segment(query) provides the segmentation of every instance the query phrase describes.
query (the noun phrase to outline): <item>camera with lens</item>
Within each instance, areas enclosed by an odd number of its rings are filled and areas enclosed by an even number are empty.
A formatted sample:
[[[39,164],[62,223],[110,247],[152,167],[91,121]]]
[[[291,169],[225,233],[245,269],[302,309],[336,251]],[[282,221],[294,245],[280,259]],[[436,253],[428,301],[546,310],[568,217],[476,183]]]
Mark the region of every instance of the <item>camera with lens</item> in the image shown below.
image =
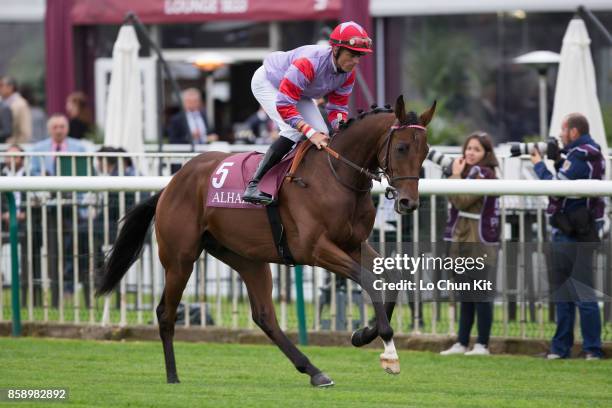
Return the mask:
[[[452,172],[452,165],[455,159],[431,148],[427,156],[427,159],[434,163],[442,168],[442,172],[445,177],[451,176]]]
[[[426,158],[444,169],[448,168],[452,168],[452,164],[454,160],[454,158],[446,155],[431,148]]]
[[[549,137],[546,142],[513,143],[510,148],[511,157],[516,157],[524,154],[529,156],[536,147],[542,155],[546,154],[546,157],[551,160],[557,160],[559,156],[559,147],[558,140],[553,137]]]

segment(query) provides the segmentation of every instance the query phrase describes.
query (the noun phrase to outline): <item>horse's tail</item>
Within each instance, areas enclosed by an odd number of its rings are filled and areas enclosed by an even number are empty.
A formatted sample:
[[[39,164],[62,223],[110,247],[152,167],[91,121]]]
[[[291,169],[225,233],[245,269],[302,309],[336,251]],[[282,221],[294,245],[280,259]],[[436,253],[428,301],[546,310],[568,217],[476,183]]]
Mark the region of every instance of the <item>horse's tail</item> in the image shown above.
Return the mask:
[[[98,296],[110,293],[115,287],[131,266],[140,256],[151,222],[154,217],[156,209],[162,190],[153,196],[134,207],[120,220],[123,224],[114,243],[113,247],[110,253],[100,271],[101,277],[95,294]]]

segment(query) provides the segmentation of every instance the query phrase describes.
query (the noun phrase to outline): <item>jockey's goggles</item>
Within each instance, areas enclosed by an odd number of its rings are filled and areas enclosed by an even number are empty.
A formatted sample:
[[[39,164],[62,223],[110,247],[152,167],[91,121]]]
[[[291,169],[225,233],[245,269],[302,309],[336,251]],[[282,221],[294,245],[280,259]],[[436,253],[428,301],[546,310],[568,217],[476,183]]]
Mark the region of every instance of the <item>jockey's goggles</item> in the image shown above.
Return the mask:
[[[347,40],[338,40],[332,39],[331,42],[336,45],[343,46],[360,47],[358,48],[372,49],[372,40],[367,37],[353,37]]]

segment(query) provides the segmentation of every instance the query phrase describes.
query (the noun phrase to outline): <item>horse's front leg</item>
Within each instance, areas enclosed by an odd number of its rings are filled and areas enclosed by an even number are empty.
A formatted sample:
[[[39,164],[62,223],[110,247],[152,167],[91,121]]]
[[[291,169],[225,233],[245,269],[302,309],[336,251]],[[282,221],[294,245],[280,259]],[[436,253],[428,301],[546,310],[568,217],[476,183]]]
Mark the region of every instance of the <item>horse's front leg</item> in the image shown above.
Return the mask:
[[[361,347],[370,343],[378,336],[378,332],[377,325],[370,327],[366,325],[366,326],[354,332],[351,339],[352,344],[356,347]],[[373,249],[369,243],[365,242],[362,246],[362,251],[357,251],[350,254],[355,261],[369,265],[372,271],[373,269],[374,258],[381,256]],[[398,294],[398,291],[386,291],[384,294],[384,303],[382,297],[382,293],[377,292],[377,301],[383,302],[384,304],[385,313],[389,322],[391,321]],[[388,273],[384,275],[387,282],[393,282],[400,279],[392,273]]]
[[[370,251],[364,256],[365,264],[363,265],[332,242],[326,238],[321,238],[315,247],[314,256],[316,265],[327,269],[343,277],[348,278],[359,284],[368,294],[372,300],[376,321],[375,333],[380,336],[383,341],[385,346],[385,350],[380,356],[382,368],[389,373],[396,374],[400,372],[399,358],[393,340],[393,331],[381,296],[382,292],[375,290],[375,281],[377,277],[372,271],[372,263],[369,263]]]
[[[379,335],[384,342],[384,351],[380,356],[381,365],[384,370],[392,374],[399,374],[400,370],[399,357],[396,350],[393,339],[393,330],[390,337],[383,329],[388,326],[391,330],[390,324],[391,318],[398,294],[398,290],[381,290],[381,284],[383,281],[381,277],[385,277],[384,282],[388,284],[398,282],[399,278],[394,271],[389,271],[384,274],[374,274],[374,258],[379,256],[370,245],[366,243],[362,247],[359,263],[362,267],[361,285],[371,298],[375,311],[380,308],[381,312],[375,314],[376,319],[376,323],[375,327],[371,328],[367,326],[354,332],[351,339],[352,344],[356,346],[361,346],[369,343],[374,340]],[[352,254],[354,260],[356,255]]]

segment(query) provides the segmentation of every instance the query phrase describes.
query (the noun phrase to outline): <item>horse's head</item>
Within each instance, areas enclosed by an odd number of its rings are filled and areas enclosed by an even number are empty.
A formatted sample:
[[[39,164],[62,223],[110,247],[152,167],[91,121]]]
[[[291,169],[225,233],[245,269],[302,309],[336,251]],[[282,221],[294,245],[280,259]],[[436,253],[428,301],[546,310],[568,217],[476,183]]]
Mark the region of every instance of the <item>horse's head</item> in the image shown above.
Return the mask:
[[[389,181],[390,187],[387,191],[387,197],[392,196],[395,200],[395,210],[401,214],[407,214],[417,209],[419,205],[418,182],[422,165],[429,150],[427,142],[426,127],[431,120],[435,111],[436,102],[426,111],[419,116],[413,112],[406,112],[403,98],[400,94],[396,102],[395,111],[396,121],[386,134],[382,149],[379,152],[379,163]]]

